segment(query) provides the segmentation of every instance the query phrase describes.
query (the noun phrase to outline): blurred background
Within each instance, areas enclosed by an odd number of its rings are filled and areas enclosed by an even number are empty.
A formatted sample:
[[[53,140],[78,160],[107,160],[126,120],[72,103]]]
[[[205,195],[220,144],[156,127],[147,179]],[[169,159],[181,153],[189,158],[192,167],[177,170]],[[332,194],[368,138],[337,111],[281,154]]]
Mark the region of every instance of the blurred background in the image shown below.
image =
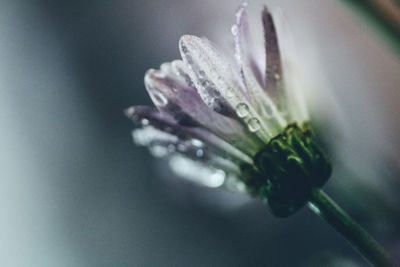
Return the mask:
[[[0,266],[366,266],[362,260],[344,240],[319,218],[305,208],[289,219],[275,219],[261,202],[231,192],[201,188],[174,177],[163,162],[152,158],[145,148],[133,146],[130,134],[133,125],[123,114],[122,110],[132,105],[151,104],[143,85],[143,77],[146,70],[179,57],[178,42],[180,36],[188,33],[207,37],[222,46],[231,45],[230,30],[239,1],[129,0],[95,1],[1,0],[0,5],[0,226]],[[399,163],[400,141],[399,99],[400,67],[398,54],[363,19],[340,1],[266,1],[273,8],[281,8],[287,19],[297,51],[310,109],[317,132],[334,163],[334,175],[325,188],[348,212],[392,253],[400,259]],[[260,10],[250,16],[258,19]]]

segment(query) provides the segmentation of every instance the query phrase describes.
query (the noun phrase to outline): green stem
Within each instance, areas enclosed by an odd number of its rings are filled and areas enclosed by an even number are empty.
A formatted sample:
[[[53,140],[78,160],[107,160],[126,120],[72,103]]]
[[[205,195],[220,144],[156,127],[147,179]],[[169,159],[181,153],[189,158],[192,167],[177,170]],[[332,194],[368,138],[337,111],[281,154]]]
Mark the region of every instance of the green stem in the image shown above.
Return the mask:
[[[346,212],[342,209],[325,193],[320,189],[314,189],[311,194],[309,204],[310,209],[323,218],[353,246],[365,259],[369,261],[372,266],[385,267],[392,267],[397,266],[386,251],[364,230],[354,221],[350,217]]]

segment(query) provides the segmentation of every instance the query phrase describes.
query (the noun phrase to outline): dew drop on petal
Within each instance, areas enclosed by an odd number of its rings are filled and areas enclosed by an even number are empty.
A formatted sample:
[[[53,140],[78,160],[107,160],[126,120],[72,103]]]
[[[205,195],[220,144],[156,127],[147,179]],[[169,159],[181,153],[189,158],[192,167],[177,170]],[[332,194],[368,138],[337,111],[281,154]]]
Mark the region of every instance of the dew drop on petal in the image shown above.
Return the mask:
[[[224,171],[217,169],[212,175],[211,173],[209,184],[208,182],[208,186],[213,187],[218,187],[222,185],[224,183],[226,175]]]
[[[174,144],[169,144],[167,147],[168,152],[171,153],[175,152],[176,148]]]
[[[204,153],[203,149],[198,149],[196,152],[196,156],[199,158],[201,158],[204,154]]]
[[[202,147],[204,145],[202,141],[198,139],[191,139],[192,146],[193,145],[197,147]]]
[[[252,132],[255,132],[259,130],[260,128],[260,121],[258,119],[253,117],[254,118],[252,118],[247,122],[249,130]]]
[[[238,34],[239,30],[237,25],[234,25],[231,27],[231,31],[234,36],[236,36]]]
[[[142,126],[146,126],[149,125],[149,120],[144,118],[143,119],[142,118],[140,122]]]
[[[247,104],[243,103],[239,103],[236,107],[236,111],[237,115],[241,118],[243,118],[247,116],[248,116],[249,112],[249,108]]]
[[[263,105],[266,114],[264,114],[268,117],[272,117],[273,113],[272,107],[270,105],[264,104],[264,107]]]
[[[200,85],[206,88],[207,88],[211,85],[210,84],[209,80],[205,79],[200,79]]]

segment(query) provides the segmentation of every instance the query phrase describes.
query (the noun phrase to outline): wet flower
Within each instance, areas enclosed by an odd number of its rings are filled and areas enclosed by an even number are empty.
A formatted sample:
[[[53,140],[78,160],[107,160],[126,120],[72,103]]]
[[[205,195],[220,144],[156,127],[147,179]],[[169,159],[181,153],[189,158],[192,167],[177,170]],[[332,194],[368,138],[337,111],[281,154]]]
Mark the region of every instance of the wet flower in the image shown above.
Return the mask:
[[[232,28],[234,47],[234,57],[228,57],[220,51],[207,39],[186,35],[180,38],[179,44],[182,60],[162,64],[159,70],[150,69],[145,76],[145,86],[156,107],[135,106],[126,110],[126,115],[135,121],[140,127],[132,132],[136,144],[148,146],[155,156],[169,156],[171,168],[190,179],[212,187],[231,184],[230,181],[235,180],[237,189],[242,189],[268,202],[270,209],[276,216],[283,217],[291,215],[307,203],[312,211],[323,218],[337,231],[374,266],[397,266],[387,252],[321,189],[331,174],[331,166],[323,152],[316,142],[309,123],[308,116],[292,63],[292,56],[287,46],[290,42],[283,38],[267,8],[262,11],[262,23],[264,35],[264,55],[261,57],[255,53],[257,45],[252,43],[246,18],[246,3],[241,5],[236,14],[236,20]],[[278,46],[278,31],[280,35],[280,42]]]
[[[321,186],[330,176],[330,167],[321,151],[314,141],[311,131],[307,122],[309,118],[296,77],[288,40],[278,45],[277,25],[282,29],[282,24],[275,24],[271,14],[265,6],[262,12],[262,20],[264,43],[264,54],[260,56],[255,53],[257,44],[252,42],[246,16],[246,2],[239,7],[236,16],[236,20],[232,28],[234,51],[232,57],[227,56],[217,49],[215,45],[206,39],[188,35],[182,36],[179,42],[179,47],[182,59],[162,64],[159,70],[151,69],[145,74],[145,86],[156,107],[135,106],[126,110],[127,116],[133,119],[140,127],[132,132],[136,144],[148,146],[154,156],[169,156],[171,168],[207,186],[217,187],[223,185],[233,186],[239,189],[246,189],[253,194],[267,199],[274,213],[281,216],[288,216],[304,204],[312,187]]]

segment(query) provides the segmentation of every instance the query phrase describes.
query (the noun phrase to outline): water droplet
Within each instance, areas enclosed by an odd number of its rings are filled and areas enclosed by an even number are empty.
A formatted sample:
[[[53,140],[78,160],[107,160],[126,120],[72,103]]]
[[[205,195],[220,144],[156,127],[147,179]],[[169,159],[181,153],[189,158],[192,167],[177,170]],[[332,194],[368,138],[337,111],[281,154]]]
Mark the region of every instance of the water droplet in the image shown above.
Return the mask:
[[[198,149],[196,152],[196,156],[200,158],[204,155],[204,153],[203,149]]]
[[[169,144],[167,147],[168,152],[171,153],[175,152],[176,148],[174,144]]]
[[[236,111],[237,115],[241,118],[248,116],[249,112],[249,108],[247,104],[243,103],[239,103],[236,107]]]
[[[201,79],[200,82],[201,86],[206,88],[210,86],[210,82],[209,81],[205,79]]]
[[[151,94],[152,96],[153,102],[158,106],[164,106],[168,104],[168,100],[165,96],[165,95],[160,92],[156,90],[152,90]]]
[[[196,146],[197,147],[202,147],[203,146],[203,142],[200,140],[196,139],[192,139],[191,141],[192,145]]]
[[[264,114],[268,117],[271,117],[273,115],[273,111],[270,105],[266,104],[264,104],[264,109],[266,114]]]
[[[201,69],[198,73],[200,77],[205,77],[206,73],[202,70]]]
[[[252,132],[255,132],[259,130],[260,128],[260,123],[258,119],[253,117],[254,118],[252,118],[247,122],[249,130]]]
[[[238,33],[239,32],[238,27],[237,25],[233,25],[231,28],[231,31],[234,36],[236,36]]]
[[[275,73],[274,76],[275,80],[280,80],[281,76],[277,73]]]
[[[149,125],[149,120],[144,118],[143,119],[142,118],[140,122],[142,126],[146,126]]]
[[[182,52],[186,54],[187,52],[188,54],[188,50],[187,46],[186,46],[181,43],[181,48]]]
[[[210,176],[210,180],[208,182],[208,186],[213,187],[218,187],[222,185],[224,183],[226,175],[224,171],[218,169]]]
[[[185,152],[187,149],[186,145],[181,143],[180,145],[179,143],[177,147],[178,151],[183,152]]]

